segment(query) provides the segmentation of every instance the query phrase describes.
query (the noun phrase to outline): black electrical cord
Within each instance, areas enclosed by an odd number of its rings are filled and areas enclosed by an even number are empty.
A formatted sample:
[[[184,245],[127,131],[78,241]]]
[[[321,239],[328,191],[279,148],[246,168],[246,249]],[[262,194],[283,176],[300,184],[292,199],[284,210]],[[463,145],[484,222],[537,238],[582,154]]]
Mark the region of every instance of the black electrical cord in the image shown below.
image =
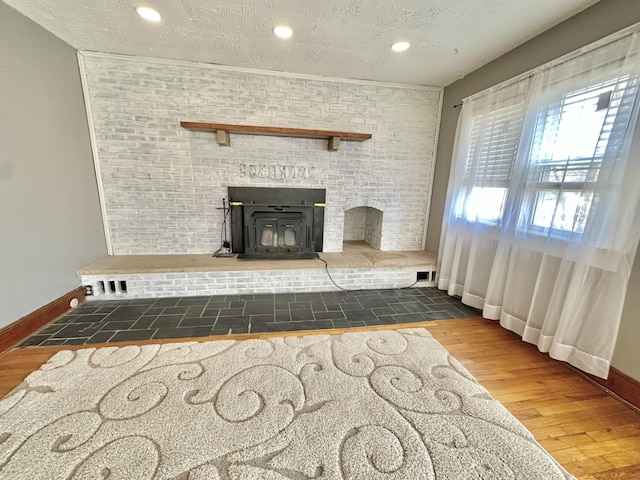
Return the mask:
[[[329,278],[335,287],[336,286],[339,290],[350,292],[361,291],[364,289],[349,289],[342,287],[335,282],[330,273],[328,269],[328,263],[322,258],[318,256],[318,259],[325,264],[325,270]],[[406,289],[410,289],[420,281],[418,278],[415,282],[408,286],[397,288],[401,290]]]
[[[329,272],[328,268],[328,264],[325,260],[320,257],[318,257],[319,260],[325,264],[325,270],[329,278],[335,287],[336,286],[338,289],[349,292],[352,291],[358,291],[362,289],[357,290],[353,289],[347,289],[340,286],[336,283]]]
[[[411,288],[419,282],[420,280],[417,279],[415,282],[408,286],[404,287],[400,287],[399,289],[409,289]]]

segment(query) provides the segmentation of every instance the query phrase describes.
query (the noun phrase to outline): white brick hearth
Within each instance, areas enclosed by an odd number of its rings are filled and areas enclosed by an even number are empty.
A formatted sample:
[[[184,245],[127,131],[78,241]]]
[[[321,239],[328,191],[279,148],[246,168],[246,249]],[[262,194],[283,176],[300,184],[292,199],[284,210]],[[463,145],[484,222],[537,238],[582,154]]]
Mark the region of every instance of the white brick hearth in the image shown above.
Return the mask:
[[[305,292],[322,292],[340,290],[331,281],[324,269],[281,270],[212,272],[186,272],[164,273],[97,275],[81,275],[82,285],[93,287],[93,296],[88,299],[171,297],[184,296]],[[416,272],[427,267],[394,267],[392,268],[369,268],[331,269],[331,276],[338,285],[348,290],[400,288],[408,287],[416,282]],[[435,282],[428,280],[419,282],[419,286],[435,286]],[[126,292],[121,288],[121,281],[126,285]],[[109,282],[114,283],[114,289],[110,291]],[[106,291],[101,287],[107,285]]]
[[[279,260],[240,260],[236,258],[215,258],[208,254],[109,256],[84,267],[78,272],[83,285],[92,287],[95,299],[111,298],[115,299],[152,297],[301,292],[338,291],[331,278],[341,287],[347,289],[374,289],[407,287],[415,283],[420,272],[419,286],[435,286],[436,256],[423,251],[409,252],[381,252],[363,242],[347,242],[342,253],[320,253],[321,259]],[[330,277],[323,261],[327,263]]]
[[[327,198],[325,216],[324,252],[342,251],[345,209],[370,206],[382,211],[380,250],[421,250],[430,197],[441,89],[408,87],[244,71],[194,63],[160,61],[123,56],[81,53],[81,64],[97,162],[98,173],[111,253],[116,255],[213,253],[220,245],[222,213],[219,209],[229,186],[326,188]],[[372,139],[362,143],[343,141],[338,152],[328,152],[325,140],[231,135],[231,147],[219,147],[212,133],[188,131],[180,127],[180,120],[371,133]],[[167,294],[184,294],[184,289],[211,295],[211,285],[255,282],[255,289],[260,289],[260,278],[251,271],[251,278],[227,275],[185,279],[179,275],[165,278]],[[382,289],[393,280],[382,271],[371,278]],[[329,287],[323,271],[317,269],[317,286]],[[126,279],[131,284],[149,281],[142,275]]]

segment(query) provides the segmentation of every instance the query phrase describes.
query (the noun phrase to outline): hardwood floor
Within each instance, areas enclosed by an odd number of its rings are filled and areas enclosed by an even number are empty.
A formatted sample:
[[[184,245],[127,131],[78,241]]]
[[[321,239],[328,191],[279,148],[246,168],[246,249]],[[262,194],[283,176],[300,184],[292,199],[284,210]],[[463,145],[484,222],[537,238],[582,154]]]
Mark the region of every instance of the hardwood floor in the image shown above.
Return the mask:
[[[533,434],[538,441],[571,473],[582,480],[630,480],[640,478],[640,413],[607,394],[563,364],[552,360],[532,346],[521,341],[516,335],[501,328],[494,322],[479,318],[410,323],[404,326],[423,326],[461,362],[491,394],[515,415]],[[37,368],[62,347],[38,347],[12,350],[0,357],[0,396],[4,395],[20,383],[24,377]],[[234,338],[263,338],[277,336],[301,335],[301,332],[239,335]],[[169,339],[164,341],[130,342],[135,344],[176,342],[190,339]],[[373,329],[401,328],[401,325],[386,325]],[[339,333],[345,330],[324,330],[316,333]],[[88,348],[84,346],[65,347],[69,349]]]
[[[527,427],[541,444],[572,474],[583,480],[628,480],[640,478],[640,413],[606,393],[564,365],[541,353],[532,345],[522,342],[518,336],[501,328],[497,323],[482,319],[442,321],[434,325],[428,323],[424,326],[470,371],[483,386]]]

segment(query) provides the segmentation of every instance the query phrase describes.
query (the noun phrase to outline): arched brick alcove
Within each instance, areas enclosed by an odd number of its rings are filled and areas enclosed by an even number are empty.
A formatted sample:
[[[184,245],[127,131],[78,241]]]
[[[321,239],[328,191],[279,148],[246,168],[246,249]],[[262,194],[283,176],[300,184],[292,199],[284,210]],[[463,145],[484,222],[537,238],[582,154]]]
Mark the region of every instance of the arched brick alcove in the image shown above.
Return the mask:
[[[368,202],[364,205],[360,204],[349,204],[344,206],[344,218],[343,241],[364,241],[377,249],[381,249],[382,239],[382,231],[384,211],[384,206],[379,202]]]

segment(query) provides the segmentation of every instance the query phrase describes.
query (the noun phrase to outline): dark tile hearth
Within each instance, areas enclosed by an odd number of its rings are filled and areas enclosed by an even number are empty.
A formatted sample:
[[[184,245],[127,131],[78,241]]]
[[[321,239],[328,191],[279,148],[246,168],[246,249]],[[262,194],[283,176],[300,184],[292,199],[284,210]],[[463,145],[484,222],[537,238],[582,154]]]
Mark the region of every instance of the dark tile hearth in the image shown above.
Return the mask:
[[[481,316],[480,311],[462,304],[458,298],[450,296],[436,288],[410,288],[408,289],[344,291],[335,292],[238,295],[89,301],[61,317],[26,340],[20,346],[40,346],[93,344],[98,343],[250,333],[275,332],[371,326],[465,317]]]

